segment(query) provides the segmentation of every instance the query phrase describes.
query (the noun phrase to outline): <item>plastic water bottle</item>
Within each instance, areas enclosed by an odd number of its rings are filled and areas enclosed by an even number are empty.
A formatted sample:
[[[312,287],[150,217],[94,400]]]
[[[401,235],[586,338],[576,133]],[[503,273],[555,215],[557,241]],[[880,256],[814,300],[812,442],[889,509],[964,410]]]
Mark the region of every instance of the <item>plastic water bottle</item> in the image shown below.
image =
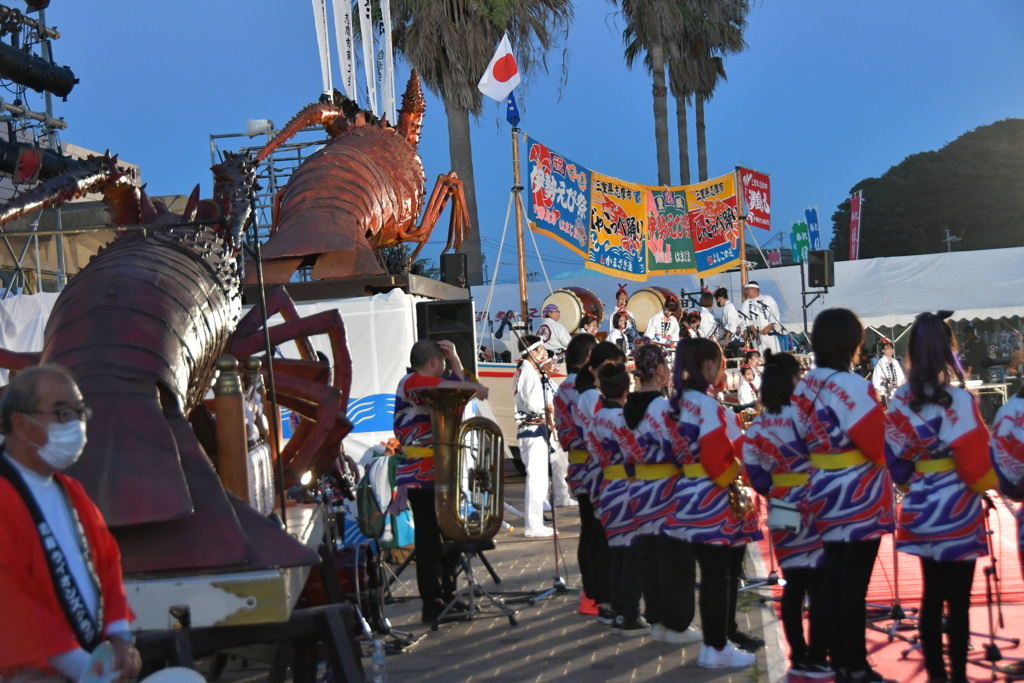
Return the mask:
[[[371,660],[371,673],[370,680],[373,683],[386,683],[387,679],[386,656],[383,641],[378,639],[373,641]]]

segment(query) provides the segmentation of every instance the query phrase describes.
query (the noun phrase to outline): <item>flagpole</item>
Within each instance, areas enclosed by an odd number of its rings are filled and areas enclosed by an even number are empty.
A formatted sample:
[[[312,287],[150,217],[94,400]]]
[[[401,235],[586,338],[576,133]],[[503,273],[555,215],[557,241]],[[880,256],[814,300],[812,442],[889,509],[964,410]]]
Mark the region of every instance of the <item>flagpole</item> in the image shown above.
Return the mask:
[[[520,313],[522,321],[526,324],[525,332],[530,330],[530,323],[525,260],[525,247],[523,217],[522,194],[523,187],[521,183],[519,148],[519,128],[512,126],[513,190],[515,198],[515,218],[520,304]]]
[[[734,170],[734,186],[739,197],[738,204],[739,215],[737,221],[739,224],[739,244],[741,271],[741,293],[745,291],[747,281],[746,250],[745,240],[746,222],[745,218],[747,207],[740,182],[739,173],[739,169],[737,166]]]

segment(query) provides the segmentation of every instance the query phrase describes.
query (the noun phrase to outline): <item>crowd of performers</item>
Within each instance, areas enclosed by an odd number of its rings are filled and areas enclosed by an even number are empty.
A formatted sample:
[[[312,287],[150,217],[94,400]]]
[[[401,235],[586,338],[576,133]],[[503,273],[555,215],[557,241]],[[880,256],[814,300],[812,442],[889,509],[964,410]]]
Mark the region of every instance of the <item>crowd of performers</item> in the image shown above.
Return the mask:
[[[623,636],[649,634],[653,640],[679,644],[702,642],[697,664],[708,668],[751,666],[762,640],[738,630],[736,604],[746,544],[761,539],[760,523],[748,496],[751,488],[766,499],[771,542],[785,579],[781,611],[794,674],[840,681],[885,681],[866,660],[866,592],[883,535],[895,532],[897,551],[919,556],[924,584],[920,614],[920,637],[929,681],[966,681],[970,593],[977,559],[988,554],[984,508],[993,488],[1014,499],[1024,498],[1024,390],[1001,409],[989,434],[974,396],[966,390],[953,330],[945,320],[928,312],[917,317],[910,331],[905,375],[886,348],[871,381],[855,372],[865,332],[854,312],[838,308],[821,312],[811,331],[815,367],[807,371],[793,354],[748,350],[744,380],[760,411],[744,432],[736,415],[718,400],[726,382],[723,346],[714,338],[684,335],[669,350],[664,343],[639,344],[631,348],[632,374],[621,339],[598,342],[592,333],[571,336],[564,350],[567,376],[547,400],[540,381],[548,356],[544,337],[525,335],[521,341],[522,360],[516,377],[517,409],[532,419],[520,423],[520,445],[527,468],[527,535],[546,536],[556,532],[541,524],[550,456],[545,430],[552,429],[569,463],[564,476],[554,467],[553,502],[564,505],[577,501],[581,523],[578,557],[584,591],[579,607]],[[424,443],[430,422],[403,393],[403,386],[440,379],[446,349],[403,381],[395,414],[396,431],[404,444]],[[454,586],[442,582],[425,593],[424,619],[435,614]],[[435,582],[449,574],[426,553],[416,568]],[[426,461],[413,457],[399,474],[412,473],[426,487]],[[620,305],[612,324],[625,340],[631,323]],[[653,319],[647,335],[672,334],[671,322]],[[418,549],[424,532],[437,536],[414,509]],[[809,603],[809,632],[803,633],[804,599]],[[1018,512],[1021,542],[1024,546],[1024,513]],[[948,633],[948,670],[941,640]],[[700,630],[692,624],[699,609]]]
[[[725,360],[721,345],[709,338],[685,337],[676,344],[673,364],[661,344],[638,345],[632,352],[635,382],[630,380],[621,346],[582,333],[572,338],[566,350],[567,375],[552,399],[557,440],[569,456],[568,483],[579,504],[581,527],[578,558],[585,593],[580,605],[621,635],[649,635],[654,640],[673,643],[703,642],[697,664],[706,667],[749,667],[763,641],[737,630],[735,608],[746,544],[761,538],[759,522],[744,494],[747,485],[766,499],[771,542],[786,581],[780,609],[794,674],[840,681],[884,681],[866,660],[866,594],[882,536],[896,531],[896,550],[920,557],[924,585],[920,615],[920,637],[929,681],[967,681],[968,611],[976,559],[988,554],[985,525],[986,492],[997,487],[1012,498],[1024,497],[1024,397],[1014,397],[997,416],[991,436],[980,416],[976,398],[966,391],[952,328],[935,314],[918,315],[910,332],[906,375],[894,390],[875,391],[871,381],[853,372],[865,333],[857,316],[847,309],[829,309],[816,318],[811,336],[817,366],[807,372],[793,355],[766,350],[763,367],[752,353],[747,359],[760,411],[746,430],[717,397],[724,386]],[[803,633],[804,598],[809,602],[809,632]],[[948,670],[941,639],[944,629],[949,639]],[[533,354],[541,345],[534,337],[525,351]],[[691,624],[698,609],[701,629]],[[701,569],[696,601],[696,565]]]

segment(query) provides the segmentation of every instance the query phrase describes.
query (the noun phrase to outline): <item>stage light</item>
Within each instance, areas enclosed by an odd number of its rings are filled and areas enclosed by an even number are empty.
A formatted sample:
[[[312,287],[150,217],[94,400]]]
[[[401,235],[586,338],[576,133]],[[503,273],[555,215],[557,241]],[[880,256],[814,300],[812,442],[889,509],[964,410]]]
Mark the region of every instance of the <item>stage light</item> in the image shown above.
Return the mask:
[[[246,134],[251,138],[257,135],[264,134],[268,134],[274,130],[274,126],[272,121],[267,119],[246,119]]]
[[[46,91],[65,99],[79,81],[69,67],[56,65],[49,61],[0,42],[0,76],[40,92]]]
[[[309,485],[312,480],[313,476],[311,471],[307,471],[303,473],[300,479],[300,484],[305,487]]]

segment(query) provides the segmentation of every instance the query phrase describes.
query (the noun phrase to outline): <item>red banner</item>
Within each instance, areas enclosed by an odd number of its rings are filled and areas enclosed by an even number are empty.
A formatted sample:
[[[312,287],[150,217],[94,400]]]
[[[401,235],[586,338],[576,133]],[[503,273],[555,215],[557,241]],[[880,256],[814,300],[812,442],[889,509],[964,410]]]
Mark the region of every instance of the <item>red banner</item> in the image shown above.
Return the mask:
[[[772,267],[781,266],[782,264],[782,256],[780,250],[769,250],[767,256],[768,254],[768,265]]]
[[[861,213],[862,191],[859,191],[851,196],[850,201],[851,211],[850,234],[849,260],[857,260],[859,257],[859,242],[861,222]]]
[[[770,180],[767,174],[740,167],[739,171],[741,188],[746,214],[746,222],[749,226],[766,230],[770,230]]]

